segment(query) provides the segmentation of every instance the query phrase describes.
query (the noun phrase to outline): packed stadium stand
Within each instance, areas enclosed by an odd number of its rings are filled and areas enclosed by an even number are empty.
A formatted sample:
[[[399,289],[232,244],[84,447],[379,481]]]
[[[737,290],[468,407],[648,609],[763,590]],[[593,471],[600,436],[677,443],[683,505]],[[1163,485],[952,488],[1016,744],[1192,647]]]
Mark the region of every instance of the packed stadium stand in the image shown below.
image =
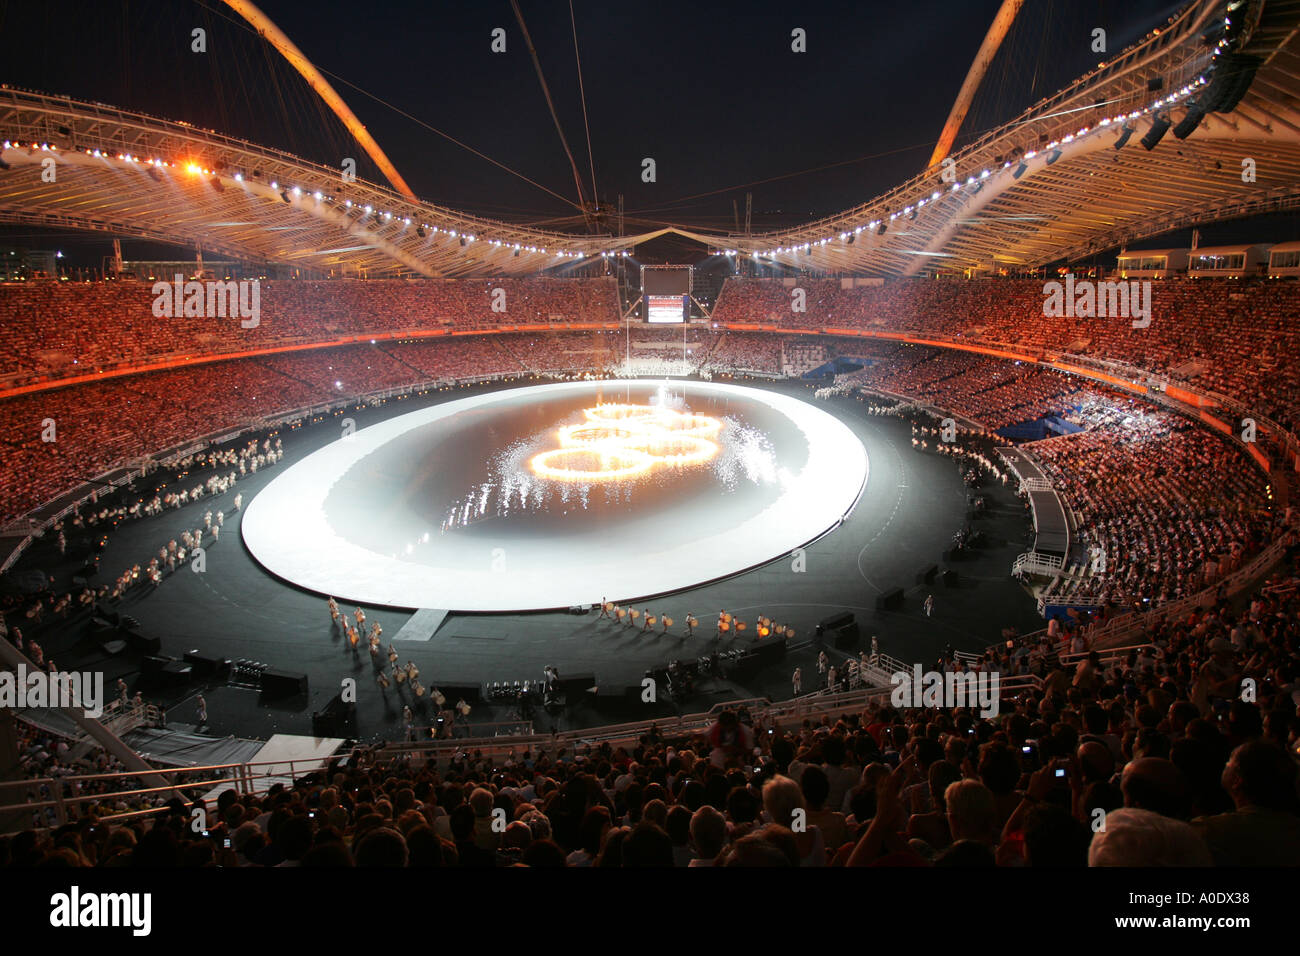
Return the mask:
[[[1184,280],[1152,283],[1150,326],[1138,329],[1123,318],[1045,316],[1043,280],[995,279],[976,281],[911,280],[847,288],[838,279],[802,278],[795,280],[732,279],[726,283],[713,317],[720,324],[760,324],[778,330],[843,330],[853,333],[894,335],[905,334],[955,343],[1001,348],[1026,354],[1065,353],[1113,362],[1240,399],[1294,431],[1297,423],[1294,410],[1300,373],[1286,359],[1300,348],[1300,331],[1293,322],[1299,297],[1293,283],[1260,281]],[[806,312],[793,312],[791,290],[796,287],[806,290]]]
[[[181,360],[297,344],[410,332],[432,333],[514,326],[560,326],[577,322],[616,325],[619,318],[617,290],[613,280],[503,279],[479,281],[395,280],[351,281],[261,281],[259,325],[245,329],[236,317],[220,324],[156,316],[154,282],[147,280],[77,283],[50,282],[6,283],[0,293],[0,344],[14,361],[3,373],[3,385],[13,387],[169,360]],[[159,276],[159,280],[171,284],[173,276]]]
[[[4,515],[14,517],[68,488],[71,480],[242,420],[424,380],[519,372],[608,371],[619,362],[624,347],[613,280],[503,279],[495,282],[359,281],[265,283],[261,323],[245,330],[236,321],[153,318],[147,282],[0,284],[0,329],[15,365],[3,378],[12,397],[0,404],[7,450],[23,465],[5,477]],[[1063,319],[1043,317],[1043,283],[1029,280],[936,281],[904,280],[876,287],[843,288],[838,280],[805,278],[807,312],[791,313],[788,281],[731,279],[725,283],[711,329],[696,337],[687,367],[713,373],[736,371],[781,374],[785,331],[839,331],[884,336],[870,344],[882,361],[861,373],[861,382],[962,413],[993,430],[1077,408],[1087,384],[1031,365],[959,351],[897,347],[907,338],[1008,351],[1031,358],[1070,356],[1116,364],[1131,373],[1214,394],[1293,432],[1300,379],[1287,357],[1300,349],[1300,334],[1286,318],[1300,310],[1300,295],[1293,283],[1210,280],[1155,283],[1150,327],[1134,328],[1125,319]],[[611,331],[574,333],[552,331],[442,340],[447,333],[575,324]],[[318,352],[310,347],[382,336],[377,348]],[[60,424],[60,443],[40,443],[39,423],[50,417]],[[491,288],[505,288],[507,312],[491,312]],[[30,390],[83,376],[91,379],[70,389]],[[118,410],[111,420],[89,414],[102,406]],[[130,371],[168,365],[173,369],[139,376]],[[650,343],[651,333],[638,331],[638,346]],[[232,352],[255,357],[215,361]],[[759,323],[773,332],[743,331]]]
[[[1042,597],[1087,609],[1036,633],[948,663],[963,673],[996,670],[1013,682],[995,719],[967,709],[901,710],[869,691],[723,709],[677,723],[510,746],[365,748],[266,792],[206,771],[176,790],[143,778],[94,776],[123,770],[107,752],[22,725],[22,767],[32,782],[28,829],[0,840],[0,865],[570,865],[989,865],[1022,866],[1289,863],[1300,857],[1295,798],[1297,575],[1294,527],[1271,508],[1269,476],[1217,429],[1107,384],[1033,363],[1069,354],[1226,397],[1294,429],[1297,288],[1293,283],[1186,281],[1157,283],[1147,329],[1122,320],[1044,318],[1042,281],[904,281],[847,289],[837,280],[800,278],[809,309],[790,312],[790,281],[728,280],[709,326],[678,331],[620,330],[617,292],[611,280],[266,282],[261,325],[152,318],[147,282],[0,284],[0,331],[13,358],[0,411],[6,469],[0,480],[4,517],[16,518],[95,475],[207,434],[375,392],[491,376],[615,374],[630,353],[681,357],[699,375],[780,374],[791,344],[814,335],[831,354],[858,357],[852,388],[958,413],[990,432],[1051,418],[1060,428],[1018,446],[1033,456],[1075,515],[1081,548],[1106,559],[1099,572],[1055,577]],[[1286,549],[1283,564],[1247,595],[1152,618],[1125,647],[1096,640],[1114,607],[1170,605],[1214,587],[1269,545]],[[215,836],[200,838],[184,824],[205,793]],[[55,619],[85,597],[48,595],[43,612]],[[1235,690],[1247,676],[1266,689],[1256,703],[1241,702]],[[1107,812],[1105,838],[1095,839],[1083,819],[1096,807]],[[506,287],[508,313],[491,312],[490,288]],[[46,420],[57,423],[58,441],[41,441]],[[490,823],[497,808],[510,822],[502,833]]]
[[[95,778],[116,768],[110,756],[91,750],[71,757],[67,740],[26,728],[21,734],[22,767],[31,780],[26,829],[0,839],[0,866],[131,867],[174,866],[576,866],[1006,866],[1013,867],[1294,865],[1300,850],[1294,751],[1300,731],[1295,712],[1298,570],[1293,558],[1239,607],[1220,606],[1157,626],[1140,647],[1090,652],[1078,633],[995,649],[963,666],[968,670],[995,669],[1022,682],[993,721],[967,708],[896,710],[883,695],[811,702],[802,710],[727,708],[689,728],[649,725],[593,742],[549,741],[428,751],[404,747],[357,750],[297,779],[257,793],[213,771],[195,775],[179,793],[150,778]],[[1247,676],[1274,690],[1252,703],[1236,699],[1235,687]],[[189,826],[196,808],[206,811],[209,832],[200,836]],[[1096,834],[1086,821],[1102,813],[1107,825]]]

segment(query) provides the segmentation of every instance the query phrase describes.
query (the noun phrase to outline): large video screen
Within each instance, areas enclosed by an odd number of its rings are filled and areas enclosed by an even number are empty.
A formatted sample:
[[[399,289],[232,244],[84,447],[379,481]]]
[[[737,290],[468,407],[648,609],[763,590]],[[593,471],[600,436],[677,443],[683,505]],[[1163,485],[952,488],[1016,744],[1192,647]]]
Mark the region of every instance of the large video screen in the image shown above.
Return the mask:
[[[656,296],[681,295],[690,293],[691,269],[688,265],[679,267],[647,267],[642,270],[642,291],[645,296]]]
[[[646,303],[646,322],[657,324],[682,323],[687,321],[689,297],[685,295],[647,295],[645,299]]]

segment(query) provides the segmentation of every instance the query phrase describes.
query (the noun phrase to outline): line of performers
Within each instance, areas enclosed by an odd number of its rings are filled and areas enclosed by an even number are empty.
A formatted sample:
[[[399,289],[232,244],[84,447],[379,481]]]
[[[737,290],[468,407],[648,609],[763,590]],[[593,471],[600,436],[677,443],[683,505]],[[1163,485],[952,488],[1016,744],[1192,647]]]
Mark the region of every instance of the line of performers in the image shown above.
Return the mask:
[[[617,621],[626,627],[635,625],[640,621],[640,632],[653,631],[658,624],[660,634],[666,634],[674,624],[674,619],[665,614],[655,615],[648,608],[640,611],[634,608],[625,608],[603,599],[600,606],[600,617]],[[765,616],[760,616],[753,627],[754,641],[759,641],[769,637],[794,638],[795,629],[777,623]],[[737,619],[723,608],[718,615],[715,632],[715,640],[737,636],[750,629],[748,623]],[[685,632],[683,639],[693,636],[695,628],[699,626],[698,618],[688,612],[684,619]]]
[[[399,665],[399,653],[390,641],[385,652],[381,640],[383,629],[377,621],[370,621],[368,629],[366,614],[362,608],[356,606],[350,622],[331,595],[328,604],[332,624],[342,632],[346,639],[346,648],[354,653],[358,653],[362,634],[366,635],[369,652],[376,670],[375,681],[382,694],[396,686],[399,695],[403,687],[407,688],[417,702],[427,698],[441,715],[448,701],[437,687],[427,688],[419,681],[420,672],[418,666],[411,660]],[[448,714],[463,719],[468,716],[471,707],[461,698]],[[386,656],[387,666],[382,662]],[[453,718],[448,716],[448,725]]]
[[[224,512],[208,510],[204,516],[204,526],[181,532],[179,545],[175,538],[159,549],[156,557],[152,557],[143,569],[138,563],[120,576],[106,597],[116,602],[144,580],[148,580],[155,588],[161,585],[165,575],[175,572],[197,556],[199,549],[206,547],[205,533],[211,537],[210,545],[217,543],[224,523]],[[236,501],[236,511],[241,502]]]
[[[753,628],[754,634],[753,641],[757,642],[772,637],[789,639],[795,636],[795,628],[775,622],[767,616],[759,616]],[[719,610],[716,626],[715,639],[722,639],[729,636],[738,637],[750,627],[746,622],[738,619],[724,610]]]
[[[664,634],[674,625],[675,620],[666,614],[654,615],[648,609],[642,610],[622,607],[602,599],[600,607],[600,617],[618,621],[625,626],[635,626],[639,620],[641,632],[653,631],[658,625],[659,633]],[[692,635],[694,629],[698,624],[698,619],[688,613],[684,621],[688,636]]]
[[[873,636],[871,640],[871,651],[869,656],[866,650],[861,651],[857,659],[848,657],[838,665],[832,662],[824,649],[820,652],[817,659],[817,668],[819,676],[819,690],[828,690],[834,692],[838,690],[853,689],[866,685],[869,673],[879,677],[880,655],[877,638]],[[796,667],[791,677],[793,696],[800,696],[804,691],[802,667]]]

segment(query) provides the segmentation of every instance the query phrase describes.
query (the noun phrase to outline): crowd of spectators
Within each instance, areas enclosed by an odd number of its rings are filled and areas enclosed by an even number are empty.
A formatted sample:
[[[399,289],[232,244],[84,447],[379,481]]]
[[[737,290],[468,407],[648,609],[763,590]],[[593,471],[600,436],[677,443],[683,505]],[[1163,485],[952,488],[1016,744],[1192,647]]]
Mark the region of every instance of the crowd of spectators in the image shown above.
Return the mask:
[[[1020,446],[1037,460],[1076,515],[1079,535],[1089,553],[1089,575],[1059,579],[1049,595],[1054,602],[1086,597],[1107,603],[1151,608],[1211,586],[1269,540],[1272,522],[1265,476],[1226,440],[1178,416],[1112,397],[1090,396],[1072,417],[1085,430]]]
[[[621,366],[627,346],[623,332],[600,331],[525,333],[389,341],[219,361],[48,390],[0,401],[0,445],[8,467],[0,477],[0,518],[13,518],[114,467],[139,463],[144,456],[196,437],[308,406],[420,383],[504,374],[580,372],[611,374]],[[688,362],[697,368],[721,342],[733,342],[727,358],[716,368],[759,368],[776,373],[780,363],[780,344],[757,335],[707,333],[694,336]],[[637,341],[661,344],[674,334],[638,329]],[[637,353],[681,357],[670,349]],[[746,355],[769,356],[767,362],[748,361]]]
[[[705,351],[699,366],[714,375],[734,370],[757,372],[776,375],[782,371],[782,337],[756,333],[730,331],[716,335],[716,339]]]
[[[915,399],[975,420],[991,430],[1053,415],[1062,415],[1074,409],[1086,393],[1079,380],[1042,367],[987,358],[974,354],[919,346],[885,346],[878,349],[880,360],[852,376],[855,382],[864,386]]]
[[[1067,353],[1120,363],[1229,396],[1295,432],[1300,426],[1296,411],[1300,397],[1300,368],[1286,357],[1300,353],[1300,330],[1293,318],[1300,313],[1300,288],[1294,283],[1259,280],[1176,279],[1152,282],[1150,325],[1136,329],[1127,317],[1046,316],[1043,280],[993,279],[972,281],[898,280],[875,286],[853,285],[848,280],[801,277],[787,280],[728,279],[712,316],[716,322],[772,325],[786,329],[840,329],[857,333],[915,333],[921,336],[1012,349],[1022,354]],[[803,289],[805,311],[794,312],[794,288]]]
[[[615,330],[385,342],[377,347],[304,351],[140,375],[20,397],[0,404],[9,469],[0,481],[6,517],[16,515],[70,487],[78,479],[197,434],[300,406],[412,383],[420,378],[583,369],[604,373],[618,368],[623,335]],[[839,280],[799,279],[808,293],[807,312],[784,314],[791,288],[777,281],[729,280],[716,317],[831,327],[887,327],[1025,347],[1050,344],[1087,351],[1092,346],[1141,343],[1124,358],[1160,371],[1176,361],[1212,387],[1232,391],[1287,379],[1280,357],[1291,332],[1282,319],[1290,294],[1273,283],[1160,283],[1153,314],[1200,316],[1196,322],[1154,322],[1148,330],[1100,320],[1043,319],[1041,284],[1026,281],[908,282],[846,288]],[[953,410],[994,429],[1045,415],[1071,416],[1078,405],[1098,398],[1075,379],[1040,368],[938,349],[877,343],[882,358],[858,374],[863,384]],[[58,353],[76,354],[79,368],[131,359],[142,282],[0,284],[0,311],[19,366]],[[473,324],[467,315],[501,283],[384,281],[268,282],[264,302],[268,320],[247,334],[267,336],[279,316],[291,337],[353,332],[406,325],[408,316],[460,310],[450,325]],[[690,362],[707,375],[738,369],[779,374],[786,337],[744,332],[693,334]],[[532,318],[571,315],[588,318],[612,292],[611,280],[501,280],[508,296]],[[1106,435],[1093,428],[1087,439],[1043,445],[1043,453],[1106,444]],[[1257,355],[1237,322],[1242,315],[1269,333]],[[184,347],[216,352],[225,347],[208,330]],[[166,340],[139,343],[139,356],[179,350]],[[659,330],[637,330],[641,354],[659,354],[644,348]],[[120,350],[110,356],[93,343],[96,331]],[[161,336],[163,324],[151,317],[141,328]],[[49,340],[31,333],[37,322],[49,328]],[[1211,333],[1216,355],[1198,344]],[[1234,308],[1204,311],[1220,299]],[[48,440],[47,422],[57,430],[57,440]]]
[[[1293,429],[1300,373],[1286,357],[1300,351],[1300,332],[1291,319],[1300,309],[1300,293],[1293,284],[1266,281],[1170,280],[1153,283],[1151,324],[1137,329],[1126,318],[1045,317],[1043,281],[994,279],[974,281],[898,280],[875,286],[847,284],[843,280],[802,277],[791,280],[728,279],[712,316],[720,324],[769,324],[780,328],[916,334],[1034,353],[1063,352],[1117,362],[1228,395]],[[509,328],[523,325],[618,324],[618,292],[614,279],[502,278],[487,280],[262,280],[260,292],[261,317],[257,328],[246,329],[233,319],[157,318],[150,280],[0,283],[0,343],[12,358],[3,380],[10,386],[150,363],[306,342],[391,333]],[[723,345],[756,370],[781,370],[770,346],[737,338]],[[804,312],[792,311],[794,288],[806,292]],[[497,289],[504,290],[504,311],[492,311]]]
[[[664,741],[653,734],[638,746],[494,761],[458,758],[443,768],[363,756],[257,798],[226,791],[215,807],[222,822],[204,839],[187,828],[191,805],[172,800],[152,820],[101,826],[98,817],[140,806],[108,795],[75,823],[0,839],[0,865],[553,865],[557,866],[862,865],[1018,866],[1293,863],[1300,855],[1294,752],[1300,739],[1296,664],[1300,633],[1294,569],[1237,610],[1226,604],[1154,627],[1150,645],[1107,662],[1088,654],[1077,665],[1060,662],[1081,635],[993,651],[977,665],[1041,681],[987,721],[965,709],[898,711],[884,705],[786,728],[729,718],[701,737]],[[1104,600],[1162,602],[1212,583],[1270,532],[1262,479],[1227,443],[1184,420],[1111,395],[1061,387],[984,359],[909,348],[863,373],[866,382],[974,413],[986,425],[1047,405],[1083,431],[1026,445],[1073,506],[1090,545],[1105,553],[1104,570],[1074,585]],[[114,407],[126,451],[144,439],[161,446],[249,412],[280,410],[420,379],[568,367],[568,355],[602,350],[616,362],[618,339],[605,333],[564,333],[543,338],[458,338],[247,359],[84,386],[4,403],[0,413],[37,398],[65,402],[26,414],[57,419],[61,455],[93,472],[96,440],[114,449],[101,408]],[[117,768],[102,752],[68,761],[68,745],[25,728],[21,747],[28,771],[51,778]],[[779,339],[725,332],[700,348],[701,362],[727,356],[720,368],[745,367],[746,356],[780,357]],[[1257,703],[1244,702],[1236,691],[1246,677],[1261,687]],[[1107,812],[1105,831],[1089,827],[1097,808]],[[490,824],[494,809],[511,821],[501,832]],[[77,401],[103,390],[78,419]]]
[[[429,762],[376,749],[336,759],[327,769],[254,796],[226,789],[213,801],[170,799],[150,817],[112,824],[116,800],[91,801],[65,825],[0,837],[0,866],[491,867],[911,866],[1014,867],[1295,865],[1300,859],[1300,793],[1297,789],[1300,689],[1300,582],[1293,549],[1287,566],[1238,609],[1226,602],[1159,626],[1144,647],[1104,659],[1094,650],[1073,664],[1035,648],[995,650],[975,666],[1036,675],[1029,689],[1004,697],[996,717],[965,707],[894,708],[885,696],[851,713],[830,712],[783,727],[759,713],[724,712],[706,732],[668,739],[653,728],[638,741],[486,756],[478,751]],[[210,830],[202,836],[188,826],[196,806],[206,811]],[[1239,693],[1247,678],[1258,691],[1252,700]]]
[[[69,780],[65,778],[124,772],[126,768],[121,762],[101,748],[41,728],[18,719],[14,723],[18,759],[15,778],[33,781],[22,798],[30,802],[54,800],[54,787],[62,788],[67,797],[78,797],[101,793],[105,795],[104,807],[123,812],[149,807],[149,803],[114,797],[113,781]],[[42,827],[56,824],[57,816],[52,808],[32,810],[31,826]],[[13,802],[18,788],[4,789],[5,802]]]
[[[2,380],[9,386],[94,373],[103,370],[289,344],[407,331],[483,330],[526,325],[614,324],[620,317],[615,279],[499,278],[487,280],[260,280],[257,327],[243,328],[238,318],[155,317],[153,283],[144,279],[97,282],[38,281],[0,284],[0,346],[10,358]]]
[[[444,340],[339,347],[209,363],[33,393],[0,402],[0,447],[7,465],[0,477],[0,506],[4,519],[19,515],[91,478],[193,438],[305,407],[425,381],[524,371],[501,344],[484,337],[457,337]]]
[[[765,322],[782,327],[904,332],[1041,353],[1051,349],[1115,360],[1233,396],[1290,427],[1300,384],[1295,364],[1284,359],[1300,347],[1293,321],[1300,297],[1288,284],[1208,280],[1155,282],[1150,327],[1136,329],[1124,320],[1043,317],[1043,284],[1035,280],[940,281],[902,280],[872,287],[804,277],[793,281],[728,279],[713,317],[719,324]],[[9,518],[69,488],[71,476],[84,477],[167,444],[247,418],[429,377],[445,378],[516,371],[613,373],[628,348],[623,331],[597,331],[383,342],[365,355],[328,350],[203,365],[31,395],[0,403],[8,470],[0,490]],[[366,334],[574,323],[617,324],[619,303],[613,279],[264,281],[259,327],[245,330],[234,320],[159,319],[153,315],[151,284],[145,281],[0,283],[0,338],[11,356],[9,383],[84,374],[101,369]],[[1075,379],[1035,367],[953,352],[875,342],[882,359],[859,374],[866,385],[952,409],[995,429],[1045,415],[1065,415],[1087,395]],[[788,337],[737,331],[691,332],[690,364],[707,376],[739,369],[779,375]],[[660,330],[638,329],[639,358],[660,353],[644,348]],[[806,311],[791,311],[794,287],[806,291]],[[494,289],[504,289],[506,313],[491,311]],[[50,419],[59,431],[59,441],[40,440]],[[1262,432],[1264,453],[1274,454],[1273,436]]]

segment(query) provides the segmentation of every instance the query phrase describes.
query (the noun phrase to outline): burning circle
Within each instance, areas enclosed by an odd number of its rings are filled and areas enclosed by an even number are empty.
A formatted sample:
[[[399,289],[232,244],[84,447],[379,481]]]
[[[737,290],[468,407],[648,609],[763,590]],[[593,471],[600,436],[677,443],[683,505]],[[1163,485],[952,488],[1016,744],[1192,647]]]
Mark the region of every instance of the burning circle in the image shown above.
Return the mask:
[[[529,467],[536,476],[558,481],[591,482],[622,480],[640,476],[659,466],[688,467],[703,464],[717,455],[719,449],[715,440],[723,428],[723,421],[707,416],[680,412],[651,405],[603,404],[582,410],[587,422],[560,427],[555,434],[561,447],[537,454],[530,459]]]

